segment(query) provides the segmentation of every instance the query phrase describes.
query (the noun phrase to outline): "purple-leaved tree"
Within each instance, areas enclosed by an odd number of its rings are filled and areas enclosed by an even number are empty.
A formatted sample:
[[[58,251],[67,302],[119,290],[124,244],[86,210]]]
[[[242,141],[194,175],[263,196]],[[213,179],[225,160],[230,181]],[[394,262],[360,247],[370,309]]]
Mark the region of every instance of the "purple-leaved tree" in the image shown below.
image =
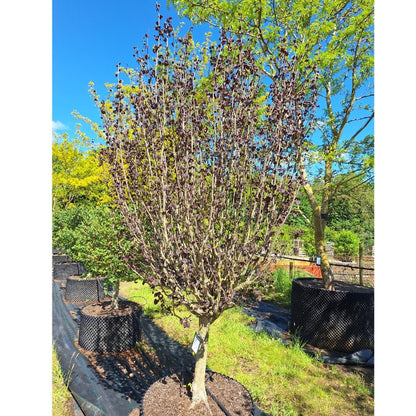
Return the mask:
[[[204,343],[197,354],[192,387],[192,406],[207,402],[205,379],[209,327],[225,310],[234,306],[248,295],[255,293],[268,277],[265,271],[277,236],[295,201],[301,181],[298,165],[304,146],[308,122],[315,107],[315,82],[301,82],[293,68],[295,59],[281,47],[278,58],[280,65],[272,85],[264,86],[249,40],[223,33],[217,43],[207,40],[202,44],[195,44],[190,33],[181,38],[172,28],[170,18],[162,24],[160,15],[156,26],[155,45],[150,49],[145,39],[143,51],[134,53],[139,67],[134,70],[118,66],[116,83],[109,91],[109,99],[101,101],[93,89],[93,94],[102,114],[102,129],[107,140],[101,156],[108,164],[116,194],[116,200],[133,240],[134,248],[124,255],[133,269],[137,258],[144,262],[145,274],[141,263],[136,273],[153,289],[156,302],[160,302],[164,310],[177,316],[178,308],[185,309],[199,320],[199,331]],[[188,318],[181,318],[185,326]]]

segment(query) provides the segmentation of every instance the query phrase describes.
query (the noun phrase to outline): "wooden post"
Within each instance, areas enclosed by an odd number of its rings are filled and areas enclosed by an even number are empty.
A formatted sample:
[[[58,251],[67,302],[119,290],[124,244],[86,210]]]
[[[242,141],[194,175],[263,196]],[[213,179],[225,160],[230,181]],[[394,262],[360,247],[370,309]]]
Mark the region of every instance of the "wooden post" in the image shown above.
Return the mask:
[[[363,246],[362,242],[360,242],[359,247],[359,273],[360,285],[363,285],[363,268],[362,270],[363,264]]]
[[[294,277],[294,266],[293,262],[290,262],[289,265],[289,276],[292,281]]]

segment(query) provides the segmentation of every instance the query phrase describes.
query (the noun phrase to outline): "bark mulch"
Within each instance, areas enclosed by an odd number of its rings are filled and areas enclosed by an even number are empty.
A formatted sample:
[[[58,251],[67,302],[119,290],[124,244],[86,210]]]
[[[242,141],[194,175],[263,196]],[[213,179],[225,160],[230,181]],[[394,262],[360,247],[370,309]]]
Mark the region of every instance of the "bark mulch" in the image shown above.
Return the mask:
[[[183,380],[175,375],[161,379],[152,385],[147,392],[143,401],[143,410],[144,416],[205,416],[210,413],[213,416],[224,416],[224,412],[212,397],[208,394],[208,401],[209,411],[204,403],[198,405],[191,409],[191,393],[189,384],[191,380],[189,376]],[[213,373],[206,378],[206,387],[228,412],[233,416],[249,416],[253,408],[253,403],[247,390],[239,383],[234,380],[217,373]]]

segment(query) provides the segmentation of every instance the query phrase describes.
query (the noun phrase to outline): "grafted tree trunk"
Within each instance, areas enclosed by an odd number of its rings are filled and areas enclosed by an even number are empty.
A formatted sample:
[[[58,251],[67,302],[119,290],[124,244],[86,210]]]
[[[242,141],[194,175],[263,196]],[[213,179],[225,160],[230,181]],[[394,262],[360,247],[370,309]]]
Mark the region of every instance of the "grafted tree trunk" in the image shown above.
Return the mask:
[[[206,365],[207,359],[207,348],[209,331],[211,320],[207,317],[199,317],[199,334],[202,338],[203,342],[199,350],[196,355],[196,361],[194,373],[194,377],[191,389],[192,395],[192,400],[191,409],[200,404],[204,404],[209,409],[205,384]]]
[[[321,205],[315,205],[313,213],[314,239],[317,255],[321,257],[321,271],[323,282],[325,288],[330,290],[334,290],[334,277],[329,261],[325,248],[325,240],[324,236],[325,224],[326,220],[322,219],[321,214],[322,216]]]
[[[112,297],[111,301],[111,305],[112,309],[118,309],[119,305],[118,299],[119,293],[120,281],[117,280],[114,284]]]

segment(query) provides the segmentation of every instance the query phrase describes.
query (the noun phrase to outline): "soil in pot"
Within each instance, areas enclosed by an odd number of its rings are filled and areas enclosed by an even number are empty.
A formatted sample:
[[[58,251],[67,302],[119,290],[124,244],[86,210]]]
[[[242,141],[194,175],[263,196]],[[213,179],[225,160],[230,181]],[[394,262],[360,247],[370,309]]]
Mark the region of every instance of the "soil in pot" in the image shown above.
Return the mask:
[[[190,375],[185,376],[183,381],[176,374],[157,381],[147,390],[142,403],[142,415],[147,416],[207,416],[209,412],[205,405],[201,404],[190,410],[191,400],[190,384],[192,380]],[[227,410],[233,416],[249,416],[253,414],[254,408],[252,398],[246,388],[236,381],[223,375],[216,373],[207,374],[206,387]],[[208,402],[213,416],[224,416],[224,413],[212,397],[208,394]]]
[[[126,302],[122,301],[123,302],[119,302],[119,309],[111,309],[111,302],[98,302],[87,306],[82,309],[82,312],[87,315],[97,317],[116,317],[130,315],[133,308],[141,308],[138,305],[130,302]]]
[[[135,343],[140,341],[141,337],[141,323],[140,325],[141,308],[138,304],[127,301],[119,301],[119,309],[111,309],[111,302],[105,302],[95,303],[84,307],[81,311],[81,317],[79,333],[79,345],[84,349],[100,353],[125,351],[134,347]]]

